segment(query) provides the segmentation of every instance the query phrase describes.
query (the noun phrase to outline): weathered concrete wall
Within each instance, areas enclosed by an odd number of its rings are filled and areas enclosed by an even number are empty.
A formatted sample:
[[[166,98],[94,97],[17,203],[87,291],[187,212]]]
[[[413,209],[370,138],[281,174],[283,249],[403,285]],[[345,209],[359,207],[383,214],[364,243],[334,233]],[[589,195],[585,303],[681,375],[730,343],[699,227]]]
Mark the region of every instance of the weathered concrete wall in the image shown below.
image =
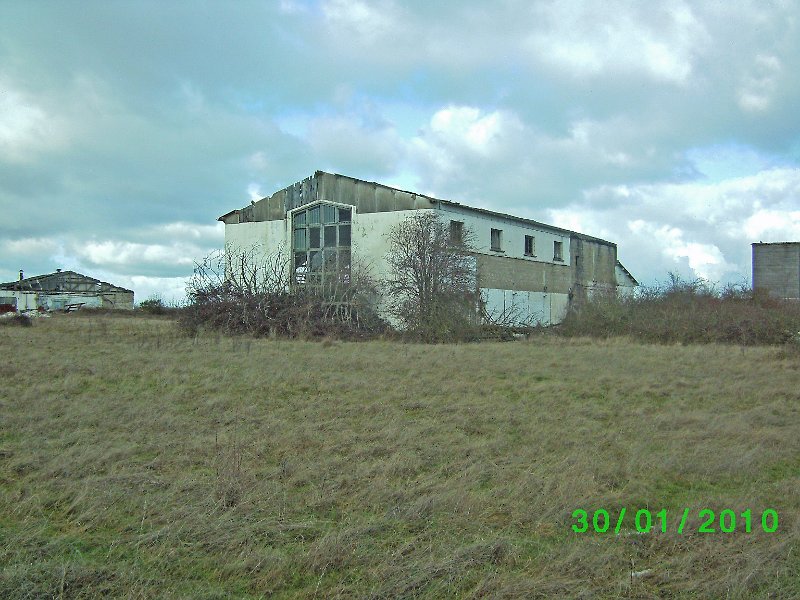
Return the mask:
[[[800,299],[800,242],[788,242],[766,244],[756,243],[752,244],[752,257],[753,289],[766,289],[771,296],[777,298]]]
[[[573,304],[577,306],[596,294],[606,294],[615,293],[617,284],[616,270],[617,258],[616,245],[591,239],[578,235],[573,235],[570,240],[572,259],[572,279],[571,286],[573,297]]]
[[[344,176],[317,171],[314,175],[292,185],[221,218],[227,224],[234,224],[278,220],[284,220],[288,211],[316,201],[322,201],[353,205],[361,214],[422,209],[434,208],[434,201],[426,196]]]
[[[481,254],[477,254],[478,279],[479,287],[498,289],[569,294],[572,286],[572,275],[569,265],[540,262]]]
[[[496,323],[522,325],[549,325],[560,322],[565,318],[569,303],[569,295],[556,293],[510,290],[487,288],[480,288],[482,302],[489,320]]]

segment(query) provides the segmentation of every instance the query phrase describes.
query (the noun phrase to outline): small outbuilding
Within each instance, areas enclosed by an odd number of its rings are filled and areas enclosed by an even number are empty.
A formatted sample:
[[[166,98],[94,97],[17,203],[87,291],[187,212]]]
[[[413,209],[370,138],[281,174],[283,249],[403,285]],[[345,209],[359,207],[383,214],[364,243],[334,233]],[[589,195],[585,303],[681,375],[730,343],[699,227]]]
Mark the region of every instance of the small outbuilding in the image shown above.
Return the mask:
[[[773,298],[796,300],[800,299],[800,242],[781,242],[777,243],[752,243],[752,263],[753,289],[765,291]]]
[[[21,270],[18,281],[0,284],[0,305],[12,307],[18,311],[37,310],[74,310],[82,307],[128,309],[133,309],[134,299],[133,291],[72,271],[63,271],[59,269],[55,273],[25,278]]]

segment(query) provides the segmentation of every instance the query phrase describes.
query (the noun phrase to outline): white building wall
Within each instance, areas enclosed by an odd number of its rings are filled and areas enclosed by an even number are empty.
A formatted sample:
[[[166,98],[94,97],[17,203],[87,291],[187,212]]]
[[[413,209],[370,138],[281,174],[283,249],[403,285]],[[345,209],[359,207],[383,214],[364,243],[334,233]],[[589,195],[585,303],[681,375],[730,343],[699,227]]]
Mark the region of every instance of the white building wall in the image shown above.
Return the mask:
[[[290,257],[289,250],[290,244],[287,220],[277,220],[275,221],[249,222],[237,224],[226,224],[225,229],[225,251],[235,255],[252,253],[252,260],[257,264],[264,265],[278,253],[282,254],[288,261]]]
[[[549,325],[560,322],[565,318],[568,307],[569,299],[567,294],[480,288],[481,294],[487,315],[491,321],[505,325]]]
[[[617,296],[622,298],[627,297],[631,297],[634,293],[636,286],[636,282],[618,265],[615,266],[615,271],[617,286],[616,285]]]
[[[490,255],[518,258],[527,260],[571,265],[570,248],[570,238],[568,233],[563,234],[543,228],[538,228],[532,225],[517,223],[509,219],[487,215],[477,214],[467,209],[463,209],[444,204],[439,212],[448,224],[450,220],[463,222],[465,228],[471,230],[474,236],[475,245],[478,251]],[[501,252],[491,251],[491,229],[500,229],[502,233]],[[524,240],[526,235],[534,236],[535,248],[533,257],[524,254]],[[554,260],[554,244],[557,241],[562,243],[562,261]]]

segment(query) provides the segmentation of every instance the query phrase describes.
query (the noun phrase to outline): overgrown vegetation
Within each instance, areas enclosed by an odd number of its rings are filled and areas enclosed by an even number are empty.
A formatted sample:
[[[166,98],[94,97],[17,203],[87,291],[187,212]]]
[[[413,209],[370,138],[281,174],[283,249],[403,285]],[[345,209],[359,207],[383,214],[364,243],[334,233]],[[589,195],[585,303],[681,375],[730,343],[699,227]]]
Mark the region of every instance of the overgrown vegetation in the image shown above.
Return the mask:
[[[721,290],[703,279],[687,281],[671,273],[667,283],[640,288],[636,295],[627,298],[597,297],[577,310],[570,312],[564,322],[555,330],[562,335],[600,337],[629,336],[640,341],[662,343],[728,343],[742,345],[787,344],[800,346],[800,302],[772,300],[765,295],[755,294],[745,286],[729,286]]]
[[[11,326],[15,326],[28,327],[32,326],[32,321],[31,317],[25,314],[14,314],[11,316],[6,316],[0,319],[0,325]]]
[[[303,285],[302,274],[291,272],[290,263],[280,252],[261,258],[256,249],[241,253],[228,249],[209,257],[196,267],[194,275],[187,288],[188,304],[180,313],[180,326],[193,335],[203,329],[215,330],[223,333],[292,338],[317,338],[330,336],[342,339],[354,339],[374,336],[385,330],[385,324],[375,312],[376,289],[368,274],[355,263],[352,269],[322,286]]]
[[[418,213],[397,224],[389,233],[389,251],[386,258],[391,272],[386,282],[387,302],[391,313],[406,336],[419,341],[432,342],[448,342],[468,340],[476,337],[478,328],[476,308],[479,300],[477,284],[472,232],[460,228],[453,231],[439,215],[432,213]]]
[[[5,598],[609,598],[794,598],[800,596],[800,439],[798,357],[770,347],[647,345],[620,338],[594,341],[543,336],[512,344],[419,345],[415,344],[281,341],[204,333],[189,339],[163,318],[82,317],[57,315],[26,328],[5,327],[0,334],[8,351],[0,366],[0,595]],[[668,510],[671,530],[639,535],[628,522],[617,535],[572,532],[573,510],[604,508],[615,515],[622,509]],[[779,512],[780,526],[776,533],[753,532],[697,533],[702,508]],[[675,532],[676,519],[685,506],[693,511],[683,535]]]
[[[155,294],[138,304],[138,309],[145,313],[153,315],[164,315],[176,312],[176,307],[167,306],[163,299],[160,295]]]

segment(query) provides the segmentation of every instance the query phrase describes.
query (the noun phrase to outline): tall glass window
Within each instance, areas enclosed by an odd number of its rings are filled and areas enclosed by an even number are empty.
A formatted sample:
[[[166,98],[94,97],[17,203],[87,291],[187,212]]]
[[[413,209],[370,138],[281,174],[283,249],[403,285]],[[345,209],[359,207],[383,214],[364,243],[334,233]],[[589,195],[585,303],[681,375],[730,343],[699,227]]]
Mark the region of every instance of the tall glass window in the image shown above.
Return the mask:
[[[293,213],[292,228],[293,267],[297,284],[321,285],[325,283],[348,282],[351,259],[351,233],[352,209],[324,203],[320,203]]]

